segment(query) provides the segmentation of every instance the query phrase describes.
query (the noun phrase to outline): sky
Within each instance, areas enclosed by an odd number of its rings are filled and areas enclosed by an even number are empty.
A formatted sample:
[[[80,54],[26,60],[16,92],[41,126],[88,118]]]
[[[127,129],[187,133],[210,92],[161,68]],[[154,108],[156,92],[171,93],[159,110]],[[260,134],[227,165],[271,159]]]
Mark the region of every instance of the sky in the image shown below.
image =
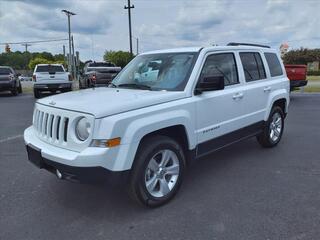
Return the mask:
[[[195,46],[206,46],[214,44],[224,45],[230,42],[246,42],[268,44],[278,49],[281,43],[288,42],[290,49],[302,47],[315,48],[320,48],[320,1],[313,0],[177,0],[130,0],[135,7],[132,11],[133,52],[136,52],[136,38],[139,38],[139,52],[144,52],[159,49]],[[124,7],[128,0],[0,0],[0,43],[31,41],[54,39],[64,39],[68,37],[67,30],[67,16],[60,11],[66,9],[76,13],[71,19],[71,30],[74,37],[75,50],[80,52],[80,60],[90,60],[101,61],[105,50],[129,50],[128,23],[128,14]],[[48,51],[55,54],[63,52],[63,44],[68,49],[67,41],[58,42],[33,44],[28,50],[33,52],[40,51]],[[13,51],[19,50],[24,52],[24,47],[20,45],[9,45]],[[4,46],[0,44],[0,52],[4,52]]]

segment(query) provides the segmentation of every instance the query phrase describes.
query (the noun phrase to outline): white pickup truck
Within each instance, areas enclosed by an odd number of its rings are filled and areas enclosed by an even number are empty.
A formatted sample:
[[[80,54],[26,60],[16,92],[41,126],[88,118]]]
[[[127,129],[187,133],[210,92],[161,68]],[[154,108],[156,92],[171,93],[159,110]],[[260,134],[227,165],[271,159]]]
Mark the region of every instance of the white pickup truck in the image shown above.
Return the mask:
[[[83,90],[57,96],[47,97],[36,102],[33,117],[33,125],[25,130],[24,138],[28,153],[29,160],[37,166],[56,174],[61,179],[88,181],[98,177],[123,176],[127,181],[129,192],[133,198],[148,206],[154,207],[164,204],[176,194],[182,182],[186,169],[192,159],[195,165],[197,159],[216,150],[249,137],[256,137],[262,147],[274,147],[280,142],[283,133],[285,116],[288,110],[290,86],[281,59],[276,51],[264,46],[246,46],[234,43],[226,46],[184,48],[149,52],[137,56],[121,71],[108,87]],[[141,69],[150,69],[152,65],[152,74],[141,74]],[[247,148],[257,147],[251,145]]]
[[[36,98],[40,98],[42,92],[48,92],[54,93],[58,91],[63,92],[67,92],[72,90],[72,86],[71,77],[69,73],[65,71],[63,65],[59,64],[39,64],[35,66],[35,67],[32,79],[33,79],[34,83],[34,97]]]

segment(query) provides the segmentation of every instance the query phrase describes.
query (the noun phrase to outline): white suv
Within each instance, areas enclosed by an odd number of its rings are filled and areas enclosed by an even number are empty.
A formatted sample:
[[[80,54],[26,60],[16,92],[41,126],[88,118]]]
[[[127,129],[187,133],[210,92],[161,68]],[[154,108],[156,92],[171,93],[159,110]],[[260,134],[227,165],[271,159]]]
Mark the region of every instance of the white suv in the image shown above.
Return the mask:
[[[61,179],[88,181],[93,178],[118,176],[127,178],[128,189],[133,197],[147,206],[158,206],[170,200],[179,189],[187,166],[191,159],[195,159],[248,137],[257,137],[258,142],[264,147],[274,147],[279,143],[284,129],[284,120],[288,109],[289,99],[289,84],[284,67],[277,52],[267,47],[260,46],[245,46],[233,43],[227,46],[196,48],[186,48],[148,52],[138,56],[123,69],[108,87],[83,90],[46,98],[36,101],[33,118],[33,125],[25,130],[24,138],[28,153],[29,160],[39,167],[53,172]],[[142,70],[152,68],[152,74],[147,74]]]

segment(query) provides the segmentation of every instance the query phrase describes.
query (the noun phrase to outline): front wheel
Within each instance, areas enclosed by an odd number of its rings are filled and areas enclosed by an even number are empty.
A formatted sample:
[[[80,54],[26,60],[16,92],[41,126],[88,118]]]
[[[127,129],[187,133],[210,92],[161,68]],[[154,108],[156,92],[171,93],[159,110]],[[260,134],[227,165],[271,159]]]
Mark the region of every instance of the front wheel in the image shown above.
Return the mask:
[[[186,166],[184,153],[182,147],[177,142],[170,138],[165,136],[154,136],[144,140],[138,150],[132,171],[129,186],[129,192],[134,199],[143,204],[149,207],[156,207],[164,204],[174,197],[178,190],[181,184]]]
[[[22,88],[21,83],[19,83],[18,92],[20,95],[22,92]]]
[[[260,135],[257,136],[257,139],[261,146],[269,148],[276,146],[280,141],[283,133],[284,127],[284,114],[282,109],[278,106],[274,106],[271,111],[269,117],[268,121],[265,124],[263,131]]]

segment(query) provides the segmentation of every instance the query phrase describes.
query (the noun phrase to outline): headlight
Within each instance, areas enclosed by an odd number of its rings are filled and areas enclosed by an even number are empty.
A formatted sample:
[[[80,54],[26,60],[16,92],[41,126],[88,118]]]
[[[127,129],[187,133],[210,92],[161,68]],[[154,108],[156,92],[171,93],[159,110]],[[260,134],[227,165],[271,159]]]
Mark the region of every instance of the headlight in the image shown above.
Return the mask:
[[[79,140],[84,141],[88,138],[91,132],[91,126],[87,119],[84,117],[78,121],[78,122],[76,126],[76,134],[79,139]]]

